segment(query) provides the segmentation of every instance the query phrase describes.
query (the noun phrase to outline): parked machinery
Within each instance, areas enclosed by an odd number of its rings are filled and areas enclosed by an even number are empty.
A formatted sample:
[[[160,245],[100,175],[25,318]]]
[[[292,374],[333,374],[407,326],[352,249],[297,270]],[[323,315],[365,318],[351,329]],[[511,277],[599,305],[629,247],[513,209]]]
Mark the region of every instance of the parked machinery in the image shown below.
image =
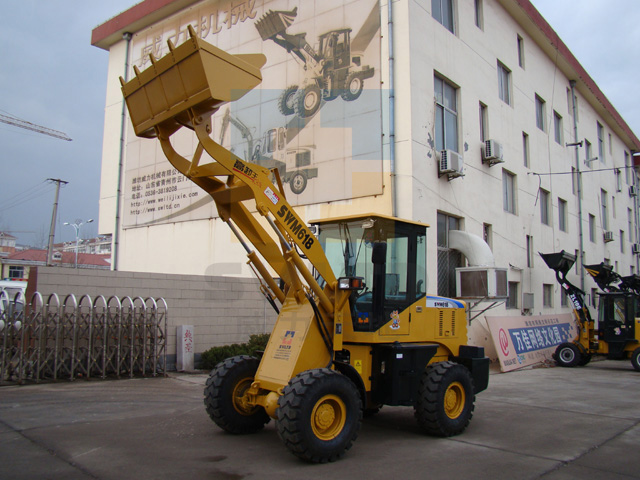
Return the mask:
[[[426,296],[426,224],[371,214],[316,221],[317,237],[286,200],[278,173],[240,159],[211,139],[211,116],[222,104],[236,99],[261,82],[262,55],[230,55],[198,39],[191,29],[191,38],[162,58],[122,87],[136,135],[157,138],[171,164],[212,196],[220,215],[243,245],[269,299],[280,313],[262,358],[235,356],[217,365],[209,376],[205,391],[206,410],[215,423],[225,431],[238,434],[258,431],[274,418],[280,438],[294,455],[311,462],[333,461],[341,457],[357,437],[363,413],[375,413],[383,405],[413,405],[418,423],[427,432],[448,437],[464,431],[473,415],[475,395],[488,386],[489,360],[480,347],[468,346],[465,309],[463,302]],[[171,146],[171,136],[183,126],[194,130],[199,143],[191,160],[184,158]],[[318,273],[314,277],[306,262]],[[264,229],[272,227],[272,236]],[[282,281],[274,281],[272,272]]]
[[[640,277],[636,275],[622,277],[612,271],[612,267],[603,263],[595,265],[585,265],[585,268],[603,291],[599,293],[597,327],[584,300],[584,292],[569,281],[566,276],[576,261],[576,256],[563,251],[556,253],[540,254],[547,265],[556,272],[556,279],[568,296],[573,306],[575,314],[580,324],[580,332],[577,339],[570,343],[564,343],[558,346],[553,357],[559,366],[570,367],[588,364],[593,355],[602,355],[614,360],[630,359],[635,370],[640,372],[640,317]]]
[[[297,7],[290,11],[276,11],[270,10],[254,23],[263,41],[271,40],[285,49],[301,62],[305,71],[306,76],[303,86],[291,85],[285,89],[279,100],[279,108],[282,114],[287,115],[296,114],[300,117],[308,117],[316,113],[323,99],[329,101],[341,96],[345,101],[354,101],[361,95],[364,85],[364,81],[374,75],[374,69],[369,66],[363,66],[361,56],[353,53],[351,49],[351,29],[347,28],[332,30],[319,36],[319,46],[317,51],[306,41],[306,33],[290,34],[285,30],[294,22],[297,15]]]

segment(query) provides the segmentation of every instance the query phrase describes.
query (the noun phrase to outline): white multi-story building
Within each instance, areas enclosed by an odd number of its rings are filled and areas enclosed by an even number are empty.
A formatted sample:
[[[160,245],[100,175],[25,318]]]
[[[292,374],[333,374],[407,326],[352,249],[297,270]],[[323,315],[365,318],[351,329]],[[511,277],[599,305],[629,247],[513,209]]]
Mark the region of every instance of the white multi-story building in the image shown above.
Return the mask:
[[[206,41],[232,53],[265,53],[262,85],[241,100],[223,108],[214,116],[212,136],[242,157],[281,170],[286,196],[305,220],[375,211],[431,224],[428,247],[429,293],[456,297],[454,268],[477,263],[492,263],[507,270],[509,298],[499,309],[545,314],[568,308],[552,272],[536,252],[583,252],[585,264],[609,262],[620,275],[638,274],[638,224],[637,183],[633,154],[640,149],[640,142],[583,67],[528,0],[394,0],[329,0],[318,2],[295,0],[146,0],[94,29],[91,44],[109,51],[109,60],[100,202],[100,234],[114,234],[114,269],[214,275],[249,275],[243,251],[202,191],[174,172],[155,140],[136,138],[124,109],[118,76],[128,78],[151,65],[149,54],[160,57],[168,53],[167,39],[178,45],[186,39],[189,24]],[[286,20],[286,37],[269,32],[261,22],[272,10]],[[196,147],[195,134],[177,133],[176,149],[189,159]],[[596,287],[577,265],[571,277],[589,293]],[[290,39],[305,39],[314,53],[287,51]],[[489,245],[493,258],[481,255]],[[322,102],[311,101],[318,95],[322,87]]]

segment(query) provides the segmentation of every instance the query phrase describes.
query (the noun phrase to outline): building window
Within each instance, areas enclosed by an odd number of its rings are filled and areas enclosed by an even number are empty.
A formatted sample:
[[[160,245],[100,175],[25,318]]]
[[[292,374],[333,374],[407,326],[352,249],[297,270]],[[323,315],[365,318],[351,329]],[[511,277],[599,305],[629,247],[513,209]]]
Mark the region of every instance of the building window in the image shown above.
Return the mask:
[[[437,246],[438,250],[437,254],[438,260],[437,287],[437,293],[442,296],[449,297],[456,297],[455,273],[455,269],[464,266],[464,259],[460,251],[449,248],[449,232],[452,230],[460,230],[460,219],[443,213],[438,212],[437,217]]]
[[[625,254],[625,243],[624,230],[620,230],[619,232],[620,238],[620,249],[621,253]]]
[[[22,266],[9,266],[8,278],[11,279],[20,279],[24,278],[24,267]]]
[[[436,149],[439,151],[447,149],[458,152],[458,125],[457,102],[457,93],[456,88],[442,78],[436,76],[434,79],[436,110],[436,126],[435,130],[436,136]]]
[[[605,143],[604,136],[604,129],[602,125],[598,122],[597,123],[597,128],[598,146],[598,150],[599,158],[601,163],[605,163],[605,150],[604,141]]]
[[[492,235],[492,225],[490,224],[484,223],[483,226],[483,238],[485,242],[492,250],[493,248]]]
[[[454,33],[454,21],[453,4],[453,0],[432,0],[432,15],[434,19],[440,23],[451,32]]]
[[[533,245],[533,237],[529,235],[526,235],[526,247],[527,263],[527,267],[529,268],[533,268],[534,264]]]
[[[483,142],[488,139],[488,119],[487,106],[481,102],[479,104],[479,111],[480,133],[480,140]]]
[[[543,307],[553,308],[553,302],[554,286],[551,284],[543,284]]]
[[[483,30],[483,0],[475,0],[474,4],[475,8],[475,25],[482,30]]]
[[[505,66],[502,63],[498,62],[498,76],[499,96],[501,100],[510,105],[511,105],[511,71]]]
[[[516,179],[515,175],[503,169],[503,206],[504,210],[512,214],[516,214]]]
[[[627,185],[631,185],[633,184],[632,177],[632,171],[633,173],[631,161],[629,153],[625,151],[624,153],[625,171],[625,176]]]
[[[613,153],[612,136],[610,132],[608,135],[608,137],[609,153],[612,157]]]
[[[634,238],[635,238],[633,226],[633,219],[631,207],[627,209],[628,213],[628,226],[629,242],[634,243]]]
[[[595,243],[596,241],[596,224],[595,220],[596,220],[594,215],[589,214],[589,238],[591,242]]]
[[[615,176],[616,188],[617,193],[622,191],[622,174],[619,168],[614,171]]]
[[[540,130],[545,131],[545,101],[537,95],[536,94],[535,98],[536,125]]]
[[[572,92],[570,88],[567,88],[567,101],[569,116],[573,116],[574,114],[574,106],[572,100]],[[578,102],[578,97],[574,96],[573,100],[575,100],[575,107],[576,121],[580,120],[579,119]]]
[[[564,144],[563,143],[563,126],[562,117],[558,113],[554,111],[554,135],[555,141],[560,145]]]
[[[550,196],[549,192],[543,189],[540,189],[539,192],[540,209],[541,217],[541,222],[546,225],[550,225]]]
[[[508,282],[508,296],[506,302],[506,309],[518,309],[518,290],[519,282]]]
[[[606,191],[601,189],[601,217],[602,227],[604,231],[608,230],[608,216],[607,197],[607,193]]]
[[[567,221],[567,203],[564,199],[558,198],[558,209],[559,225],[559,229],[564,232],[568,232]]]
[[[592,163],[593,160],[595,160],[592,153],[593,152],[592,148],[592,144],[587,140],[585,138],[585,163],[587,163],[587,167],[589,168],[593,168]]]
[[[568,307],[569,303],[568,302],[568,298],[567,293],[563,290],[561,290],[561,307]]]
[[[593,308],[597,308],[597,297],[598,299],[597,292],[597,288],[592,288],[591,291],[591,304]]]
[[[572,177],[572,191],[573,195],[577,195],[578,191],[578,181],[579,181],[578,177],[578,173],[575,167],[571,167]]]
[[[523,154],[524,166],[527,168],[531,167],[530,166],[530,162],[529,141],[529,136],[527,133],[523,132],[522,133]]]
[[[518,59],[518,63],[520,67],[524,69],[525,65],[524,40],[520,35],[517,35],[517,41]]]

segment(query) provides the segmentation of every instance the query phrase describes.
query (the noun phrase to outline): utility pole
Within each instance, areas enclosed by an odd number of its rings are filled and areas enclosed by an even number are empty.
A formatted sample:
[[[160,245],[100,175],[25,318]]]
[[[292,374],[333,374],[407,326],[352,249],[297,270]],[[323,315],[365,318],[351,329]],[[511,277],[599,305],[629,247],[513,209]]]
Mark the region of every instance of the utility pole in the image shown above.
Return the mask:
[[[69,182],[59,179],[48,178],[47,180],[56,183],[56,190],[51,223],[50,230],[48,246],[47,261],[47,266],[50,266],[52,263],[52,255],[53,247],[55,232],[55,222],[57,215],[57,211],[59,195],[59,192],[61,184],[67,185]]]

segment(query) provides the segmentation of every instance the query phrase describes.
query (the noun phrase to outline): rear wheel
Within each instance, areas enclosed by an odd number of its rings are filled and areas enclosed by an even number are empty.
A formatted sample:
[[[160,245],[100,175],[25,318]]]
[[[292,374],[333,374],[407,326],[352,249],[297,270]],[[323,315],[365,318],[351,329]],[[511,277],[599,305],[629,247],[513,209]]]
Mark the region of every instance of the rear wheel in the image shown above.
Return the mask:
[[[637,347],[632,354],[631,358],[631,362],[633,367],[636,371],[640,371],[640,347]]]
[[[344,89],[341,94],[343,100],[348,101],[353,101],[357,99],[361,94],[363,90],[364,82],[362,77],[359,72],[351,72],[347,77],[345,81]]]
[[[300,194],[306,189],[307,183],[307,179],[306,175],[302,172],[298,171],[291,177],[290,184],[291,191],[295,194]]]
[[[415,408],[415,415],[419,425],[428,433],[446,437],[462,433],[468,425],[472,417],[475,397],[473,383],[470,373],[467,368],[462,365],[447,361],[433,364],[427,367],[422,376]]]
[[[356,387],[347,377],[335,371],[324,368],[305,371],[294,377],[284,389],[279,401],[277,427],[279,435],[289,450],[295,455],[304,460],[315,463],[323,463],[338,460],[350,448],[357,437],[362,418],[361,399]]]
[[[579,364],[581,360],[582,355],[579,349],[575,344],[571,343],[563,343],[558,346],[553,356],[558,366],[565,367],[573,367]]]
[[[229,433],[238,434],[252,433],[261,430],[270,419],[263,407],[248,405],[246,394],[253,381],[259,364],[259,359],[244,355],[229,358],[218,364],[212,371],[206,383],[204,403],[211,419],[221,428]]]

